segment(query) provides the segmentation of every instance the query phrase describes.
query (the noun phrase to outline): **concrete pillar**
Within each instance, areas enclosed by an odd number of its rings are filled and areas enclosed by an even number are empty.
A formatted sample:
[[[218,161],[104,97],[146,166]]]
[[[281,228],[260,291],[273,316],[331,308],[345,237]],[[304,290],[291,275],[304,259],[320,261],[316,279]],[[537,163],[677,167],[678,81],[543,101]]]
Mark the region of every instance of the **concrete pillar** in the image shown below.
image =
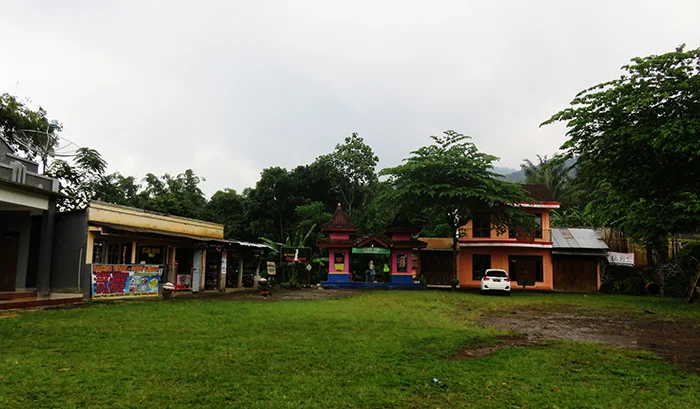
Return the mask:
[[[243,288],[243,271],[244,265],[243,258],[242,254],[240,255],[239,256],[239,260],[238,279],[238,283],[237,287],[239,288]]]
[[[51,265],[52,251],[54,236],[54,230],[56,211],[56,198],[50,198],[49,203],[48,210],[44,211],[42,222],[42,232],[40,248],[37,284],[37,292],[41,295],[48,295],[50,291]]]
[[[131,258],[130,263],[132,264],[136,264],[137,249],[137,245],[136,241],[133,241],[132,244]]]
[[[169,274],[168,282],[169,281],[174,284],[176,280],[175,273],[176,247],[172,246],[168,246],[169,261],[167,259]]]
[[[205,289],[206,270],[207,268],[207,249],[203,250],[202,251],[201,267],[202,266],[200,277],[200,291],[204,291]]]
[[[254,288],[258,288],[259,287],[260,271],[260,267],[262,259],[262,255],[258,255],[258,259],[256,269],[256,273],[254,279]]]
[[[220,273],[219,282],[219,291],[226,291],[227,276],[228,254],[224,249],[221,253]]]

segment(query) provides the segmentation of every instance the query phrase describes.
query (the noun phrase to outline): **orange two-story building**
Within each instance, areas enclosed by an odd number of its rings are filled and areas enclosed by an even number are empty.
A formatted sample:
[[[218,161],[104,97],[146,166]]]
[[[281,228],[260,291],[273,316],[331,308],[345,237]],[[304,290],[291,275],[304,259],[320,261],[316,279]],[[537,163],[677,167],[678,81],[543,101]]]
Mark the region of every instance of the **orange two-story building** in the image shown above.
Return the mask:
[[[535,216],[537,227],[526,231],[511,229],[500,235],[492,227],[488,215],[476,216],[463,227],[463,233],[459,241],[458,266],[458,278],[462,288],[478,288],[485,271],[490,268],[503,269],[508,271],[514,286],[526,283],[528,288],[540,290],[553,290],[552,238],[550,224],[550,211],[560,207],[560,203],[554,200],[550,191],[543,185],[527,185],[521,185],[533,200],[532,202],[516,204]]]

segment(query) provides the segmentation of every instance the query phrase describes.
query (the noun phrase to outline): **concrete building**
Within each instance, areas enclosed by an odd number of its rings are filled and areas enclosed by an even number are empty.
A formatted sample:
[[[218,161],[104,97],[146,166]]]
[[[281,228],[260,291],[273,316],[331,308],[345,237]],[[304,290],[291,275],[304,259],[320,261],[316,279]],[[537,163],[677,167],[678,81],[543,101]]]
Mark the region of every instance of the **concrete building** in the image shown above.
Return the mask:
[[[55,214],[56,216],[56,199],[62,196],[58,192],[59,185],[57,180],[38,174],[38,163],[19,156],[6,140],[0,137],[0,293],[22,293],[48,295],[51,289],[51,263]],[[0,296],[0,300],[9,298],[9,296]]]
[[[86,298],[157,295],[159,285],[168,281],[176,284],[177,290],[224,290],[228,287],[242,287],[243,259],[256,258],[258,263],[268,249],[265,245],[224,239],[224,226],[216,223],[168,215],[135,208],[99,202],[91,202],[85,210],[61,213],[56,220],[55,250],[53,262],[54,276],[52,284],[55,288],[80,290]],[[145,269],[151,273],[139,272],[139,277],[150,277],[141,285],[131,286],[119,281],[124,275],[132,276],[135,270]],[[96,281],[102,280],[107,284],[115,280],[117,285],[101,286]],[[146,287],[146,282],[153,282],[153,288]],[[233,278],[231,272],[238,269]],[[94,267],[99,266],[99,273]]]

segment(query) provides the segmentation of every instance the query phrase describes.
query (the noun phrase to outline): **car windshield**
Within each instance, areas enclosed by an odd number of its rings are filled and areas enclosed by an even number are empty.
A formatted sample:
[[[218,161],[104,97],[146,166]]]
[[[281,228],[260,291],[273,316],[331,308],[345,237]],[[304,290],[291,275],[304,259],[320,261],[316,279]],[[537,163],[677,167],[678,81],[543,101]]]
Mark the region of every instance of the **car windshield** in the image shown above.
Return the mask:
[[[507,272],[495,270],[497,271],[488,271],[486,274],[486,276],[491,277],[507,277],[507,274],[505,273]]]

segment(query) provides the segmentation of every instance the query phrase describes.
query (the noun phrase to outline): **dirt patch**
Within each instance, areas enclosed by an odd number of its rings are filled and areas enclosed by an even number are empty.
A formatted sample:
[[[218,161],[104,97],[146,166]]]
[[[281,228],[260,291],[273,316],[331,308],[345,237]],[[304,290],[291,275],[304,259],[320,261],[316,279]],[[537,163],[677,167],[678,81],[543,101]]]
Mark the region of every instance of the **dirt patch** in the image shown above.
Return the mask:
[[[500,342],[495,345],[478,344],[478,345],[459,351],[446,359],[458,361],[479,358],[488,356],[496,352],[516,346],[541,347],[546,347],[549,345],[544,342],[530,340],[525,337],[501,336],[496,339]]]
[[[221,293],[214,292],[210,293],[190,294],[185,293],[176,295],[176,299],[190,299],[194,298],[201,299],[214,299],[224,301],[243,301],[266,302],[289,301],[308,301],[346,298],[360,293],[356,290],[331,290],[311,288],[309,289],[297,289],[291,290],[281,289],[272,293],[272,295],[266,296],[261,295],[259,290],[248,289],[240,291]]]
[[[589,312],[563,311],[543,311],[536,308],[493,316],[491,313],[488,319],[481,320],[481,325],[495,327],[519,333],[529,342],[538,342],[548,340],[564,340],[597,342],[607,345],[651,351],[670,363],[683,368],[692,373],[700,374],[700,321],[687,320],[679,321],[661,321],[650,318],[645,319],[638,316],[623,317],[607,316],[595,316]]]

